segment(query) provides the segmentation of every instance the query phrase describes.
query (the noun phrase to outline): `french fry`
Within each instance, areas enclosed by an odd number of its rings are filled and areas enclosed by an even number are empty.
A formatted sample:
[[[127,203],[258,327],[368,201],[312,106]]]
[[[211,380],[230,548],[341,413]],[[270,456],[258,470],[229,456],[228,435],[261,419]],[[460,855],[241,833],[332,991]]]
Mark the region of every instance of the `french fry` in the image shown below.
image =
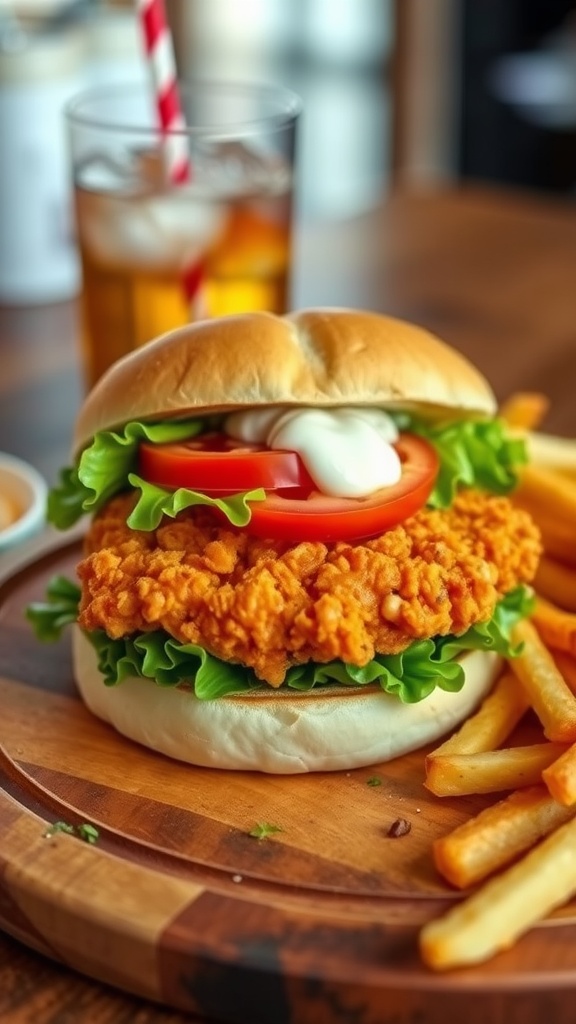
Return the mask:
[[[508,748],[475,754],[459,754],[431,757],[424,784],[428,790],[439,796],[454,796],[505,791],[534,785],[541,782],[543,771],[567,749],[567,744],[549,742]]]
[[[528,620],[520,620],[511,631],[511,636],[514,643],[523,643],[523,650],[519,655],[511,659],[509,663],[525,689],[529,701],[544,729],[544,734],[549,740],[568,743],[576,741],[576,697],[571,691],[558,669],[554,660],[534,624]]]
[[[551,795],[558,803],[567,807],[571,807],[576,804],[576,744],[573,744],[555,761],[543,771],[542,777]]]
[[[576,657],[576,614],[565,611],[546,599],[538,597],[535,609],[531,616],[531,620],[544,643],[551,647],[571,654]]]
[[[535,431],[529,427],[525,437],[528,454],[530,461],[537,465],[558,471],[576,479],[576,440]]]
[[[560,519],[573,524],[576,520],[576,481],[568,480],[556,471],[532,464],[528,464],[522,468],[515,496],[521,504],[524,499],[546,509]]]
[[[543,546],[545,551],[550,555],[561,560],[566,563],[572,568],[576,568],[576,539],[573,535],[570,539],[563,537],[559,529],[548,531],[548,527],[535,520],[540,529]]]
[[[454,887],[465,888],[476,884],[507,865],[532,846],[541,838],[576,815],[576,808],[570,808],[557,803],[545,786],[541,784],[516,791],[434,842],[433,855],[437,869]]]
[[[433,856],[439,874],[460,890],[484,882],[479,890],[440,919],[429,923],[420,934],[422,959],[436,971],[483,961],[509,946],[544,915],[576,894],[576,615],[576,441],[539,432],[538,427],[549,407],[545,396],[537,392],[517,392],[501,405],[500,414],[513,433],[525,439],[530,463],[522,469],[513,502],[528,511],[540,529],[544,551],[533,585],[538,599],[531,620],[520,622],[512,629],[512,641],[524,645],[519,656],[509,659],[508,668],[478,711],[426,758],[426,787],[440,797],[513,790],[509,795],[433,843]],[[529,706],[535,711],[549,742],[499,749]]]
[[[524,430],[533,430],[539,426],[548,411],[550,402],[547,396],[539,392],[515,392],[500,405],[499,415],[510,428],[518,428]]]
[[[576,569],[546,554],[541,557],[533,585],[538,593],[564,610],[576,612]]]
[[[567,563],[571,566],[576,566],[576,533],[573,522],[562,520],[550,510],[515,494],[513,500],[516,506],[528,512],[540,530],[543,546],[546,553]]]
[[[515,864],[488,881],[475,893],[455,906],[444,916],[425,925],[420,934],[421,955],[426,964],[437,971],[485,961],[500,951],[510,947],[518,938],[554,908],[567,902],[576,891],[576,818],[556,830]]]
[[[556,665],[572,693],[576,694],[576,657],[565,652],[552,649],[551,653],[554,659]]]
[[[546,554],[572,566],[576,566],[576,531],[574,526],[576,513],[576,441],[528,430],[519,432],[526,442],[530,463],[521,470],[519,484],[513,496],[514,503],[529,512],[540,529]]]
[[[426,757],[426,767],[432,758],[448,754],[472,754],[493,750],[498,747],[506,740],[526,711],[529,705],[525,690],[511,670],[507,668],[496,682],[492,691],[485,699],[478,710],[461,725],[460,729]]]

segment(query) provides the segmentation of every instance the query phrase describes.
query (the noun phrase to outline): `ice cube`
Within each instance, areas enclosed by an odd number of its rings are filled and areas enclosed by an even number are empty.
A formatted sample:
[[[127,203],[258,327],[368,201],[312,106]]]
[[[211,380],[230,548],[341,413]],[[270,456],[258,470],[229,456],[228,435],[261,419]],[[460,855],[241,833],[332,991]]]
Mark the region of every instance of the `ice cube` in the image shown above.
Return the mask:
[[[290,168],[280,156],[259,148],[256,141],[249,145],[239,140],[212,140],[203,142],[196,155],[196,175],[200,186],[210,182],[210,187],[221,196],[245,196],[257,194],[276,195],[289,191],[291,182]]]
[[[192,261],[198,259],[219,237],[225,226],[227,209],[221,204],[210,204],[194,199],[188,190],[174,189],[163,193],[119,197],[112,194],[81,193],[78,198],[79,214],[81,230],[87,250],[99,262],[111,266],[127,266],[178,272]]]
[[[133,153],[122,149],[116,153],[93,154],[76,169],[76,179],[79,186],[89,191],[117,193],[121,192],[132,191],[137,183],[136,171]]]

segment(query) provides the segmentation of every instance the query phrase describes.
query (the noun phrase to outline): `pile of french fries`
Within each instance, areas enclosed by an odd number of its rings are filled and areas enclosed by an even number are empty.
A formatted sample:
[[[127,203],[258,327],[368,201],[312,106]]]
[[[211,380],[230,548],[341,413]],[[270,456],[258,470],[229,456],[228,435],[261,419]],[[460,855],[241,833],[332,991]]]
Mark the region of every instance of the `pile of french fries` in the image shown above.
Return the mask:
[[[461,728],[426,758],[426,788],[439,797],[491,793],[500,794],[498,801],[432,844],[436,869],[454,888],[471,891],[444,916],[425,925],[419,936],[422,960],[434,970],[445,970],[484,961],[511,945],[552,910],[568,902],[576,893],[576,441],[537,432],[547,410],[547,399],[539,393],[517,393],[499,410],[511,430],[525,436],[530,460],[512,497],[515,503],[529,511],[541,530],[544,552],[534,584],[537,605],[531,619],[515,626],[513,640],[523,644],[521,655],[506,662],[491,694]],[[531,708],[542,731],[537,741],[526,745],[510,744],[511,734]]]

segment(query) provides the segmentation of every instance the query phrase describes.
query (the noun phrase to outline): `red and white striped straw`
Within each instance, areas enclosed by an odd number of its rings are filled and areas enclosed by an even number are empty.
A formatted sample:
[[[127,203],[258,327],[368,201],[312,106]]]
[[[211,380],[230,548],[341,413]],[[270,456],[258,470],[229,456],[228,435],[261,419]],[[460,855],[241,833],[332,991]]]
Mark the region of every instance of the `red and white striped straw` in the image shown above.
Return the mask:
[[[178,86],[176,64],[172,36],[166,14],[164,0],[136,0],[137,10],[154,89],[159,128],[163,137],[163,152],[168,178],[174,184],[185,182],[191,178],[191,165],[187,138],[184,130],[186,126]]]
[[[168,179],[172,184],[183,184],[192,178],[192,167],[185,129],[186,125],[179,91],[173,41],[166,13],[164,0],[136,0],[137,11],[144,43],[145,52],[151,75],[154,90],[158,124],[162,137],[162,151]],[[204,315],[203,283],[204,277],[201,261],[185,268],[182,281],[185,295],[197,315]]]

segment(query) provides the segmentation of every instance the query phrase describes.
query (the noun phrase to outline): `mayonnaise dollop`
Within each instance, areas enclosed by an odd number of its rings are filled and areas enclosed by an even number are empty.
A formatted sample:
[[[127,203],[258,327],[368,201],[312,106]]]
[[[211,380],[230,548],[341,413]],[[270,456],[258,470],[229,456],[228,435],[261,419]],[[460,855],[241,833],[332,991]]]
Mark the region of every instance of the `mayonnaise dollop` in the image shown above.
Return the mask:
[[[402,473],[401,461],[392,444],[398,439],[398,430],[392,418],[382,410],[373,408],[351,407],[330,409],[273,407],[265,409],[254,409],[230,414],[224,421],[224,431],[233,438],[251,443],[262,443],[273,449],[296,451],[319,490],[328,496],[354,498],[364,497],[383,487],[391,486],[399,481]]]

